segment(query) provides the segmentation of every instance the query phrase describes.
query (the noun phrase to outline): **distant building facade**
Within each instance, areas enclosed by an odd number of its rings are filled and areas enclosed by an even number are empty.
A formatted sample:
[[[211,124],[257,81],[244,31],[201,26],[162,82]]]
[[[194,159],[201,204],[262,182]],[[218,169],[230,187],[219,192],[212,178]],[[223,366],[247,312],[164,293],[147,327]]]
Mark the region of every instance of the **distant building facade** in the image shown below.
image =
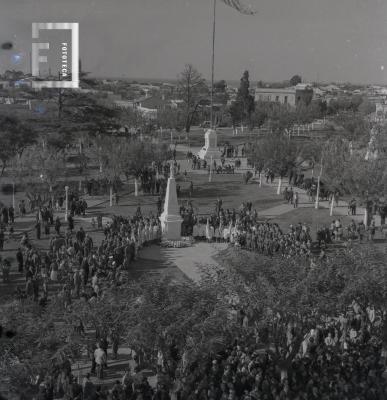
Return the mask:
[[[284,88],[265,88],[257,87],[255,90],[255,101],[276,102],[284,105],[288,105],[294,107],[301,103],[308,104],[312,101],[313,97],[313,90],[312,86],[305,84],[300,84],[294,87]]]
[[[276,102],[287,105],[294,106],[296,105],[296,92],[294,88],[277,89],[275,88],[256,88],[255,95],[255,101]]]

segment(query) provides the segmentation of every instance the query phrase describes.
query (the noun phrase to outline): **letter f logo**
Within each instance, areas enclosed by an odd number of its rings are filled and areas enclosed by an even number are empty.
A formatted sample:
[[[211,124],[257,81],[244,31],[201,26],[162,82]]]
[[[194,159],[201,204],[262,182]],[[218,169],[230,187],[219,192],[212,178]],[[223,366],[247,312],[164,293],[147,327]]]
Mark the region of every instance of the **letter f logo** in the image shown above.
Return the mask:
[[[33,76],[38,76],[40,75],[39,70],[39,63],[47,63],[47,56],[45,56],[39,55],[40,50],[48,50],[49,48],[49,43],[32,43],[32,71],[31,71]],[[38,23],[33,23],[32,26],[32,38],[34,39],[38,39],[39,37],[39,32],[40,28]]]

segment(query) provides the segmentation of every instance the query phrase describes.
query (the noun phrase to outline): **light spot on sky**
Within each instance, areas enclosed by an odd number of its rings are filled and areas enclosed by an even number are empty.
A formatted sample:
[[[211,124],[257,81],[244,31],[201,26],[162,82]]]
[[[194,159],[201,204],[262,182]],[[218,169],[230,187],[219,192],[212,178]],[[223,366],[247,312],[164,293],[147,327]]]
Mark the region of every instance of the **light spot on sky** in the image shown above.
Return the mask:
[[[21,53],[16,53],[11,55],[11,62],[16,65],[20,64],[23,60],[23,54]]]

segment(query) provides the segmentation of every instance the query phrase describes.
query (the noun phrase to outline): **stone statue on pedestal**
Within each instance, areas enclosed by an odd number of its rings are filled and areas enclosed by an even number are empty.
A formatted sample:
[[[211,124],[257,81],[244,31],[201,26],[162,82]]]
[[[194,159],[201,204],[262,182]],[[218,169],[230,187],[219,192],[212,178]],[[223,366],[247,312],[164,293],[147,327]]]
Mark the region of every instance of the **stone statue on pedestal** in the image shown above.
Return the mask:
[[[221,158],[221,153],[217,145],[217,134],[215,130],[213,129],[208,129],[205,134],[205,144],[203,148],[199,151],[199,157],[204,160],[210,160],[212,156],[214,161],[215,160],[220,160]]]

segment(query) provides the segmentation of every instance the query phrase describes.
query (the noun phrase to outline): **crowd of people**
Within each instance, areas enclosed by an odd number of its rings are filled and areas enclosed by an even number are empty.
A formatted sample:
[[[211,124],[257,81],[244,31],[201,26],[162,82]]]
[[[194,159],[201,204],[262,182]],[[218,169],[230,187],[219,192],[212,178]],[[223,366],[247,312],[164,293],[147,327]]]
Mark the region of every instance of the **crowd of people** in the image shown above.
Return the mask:
[[[226,159],[223,157],[221,157],[220,162],[217,163],[216,160],[213,160],[212,168],[212,172],[219,174],[235,174],[235,168],[239,167],[241,162],[238,160],[235,161],[234,164],[226,164]],[[198,156],[188,152],[187,157],[191,162],[191,170],[207,170],[210,174],[211,167],[210,163],[206,160],[202,159]]]
[[[27,233],[23,234],[19,247],[15,255],[18,272],[24,274],[26,282],[24,287],[19,285],[15,292],[15,298],[22,302],[33,301],[44,308],[51,299],[50,293],[61,298],[66,309],[70,307],[75,299],[83,299],[88,302],[93,302],[101,298],[105,286],[120,285],[127,277],[127,273],[142,247],[159,240],[161,236],[161,229],[159,219],[151,213],[147,216],[143,215],[140,206],[132,217],[114,216],[111,222],[107,223],[103,229],[104,237],[100,244],[93,243],[92,237],[81,227],[73,231],[69,226],[65,232],[58,232],[50,237],[49,251],[43,251],[34,246]],[[79,385],[66,367],[68,360],[63,360],[57,372],[53,372],[37,382],[42,396],[47,400],[50,393],[57,398],[67,395],[69,399],[77,398],[73,392]],[[114,352],[117,356],[119,337],[117,331],[96,331],[96,345],[89,349],[92,362],[90,373],[95,375],[100,379],[104,379],[104,372],[107,366],[106,357],[109,337]],[[73,328],[84,332],[83,324],[81,323]],[[133,392],[141,392],[142,388],[133,388]]]
[[[366,311],[362,311],[355,301],[349,308],[347,313],[325,319],[304,335],[302,344],[289,364],[284,363],[281,369],[273,353],[265,351],[256,344],[259,338],[243,337],[236,339],[235,343],[216,355],[208,358],[206,369],[192,368],[181,387],[180,399],[243,400],[361,400],[365,399],[382,400],[387,397],[387,382],[385,373],[387,354],[383,351],[380,336],[381,330],[380,317],[372,306],[368,306]],[[292,329],[289,325],[288,338],[292,337]],[[286,349],[283,356],[287,355]]]
[[[188,153],[187,156],[188,157],[191,159],[191,169],[194,170],[206,169],[207,167],[207,161],[205,160],[200,159],[199,156],[196,155],[191,153]]]
[[[222,208],[223,202],[221,199],[217,199],[214,212],[210,216],[206,217],[195,214],[191,201],[187,201],[185,205],[180,208],[180,213],[183,219],[183,235],[188,236],[192,236],[197,240],[203,240],[229,243],[238,247],[270,256],[279,254],[283,257],[293,256],[298,255],[303,256],[307,256],[311,255],[312,239],[309,228],[306,224],[298,223],[296,226],[290,225],[287,232],[283,232],[281,228],[277,224],[261,220],[256,210],[252,210],[252,202],[243,203],[238,210],[233,209],[231,210]]]
[[[353,219],[348,226],[344,226],[339,218],[333,220],[329,226],[324,227],[320,227],[317,231],[317,241],[320,247],[325,247],[330,244],[334,242],[349,242],[356,241],[363,242],[364,240],[373,241],[375,237],[377,230],[375,220],[372,220],[369,226],[365,226],[364,221],[355,222]]]
[[[47,301],[49,285],[54,283],[62,286],[63,296],[67,298],[67,303],[71,304],[71,297],[78,298],[82,295],[90,298],[101,294],[101,288],[98,284],[99,278],[107,278],[112,283],[119,283],[122,278],[121,272],[129,270],[132,262],[136,259],[138,252],[143,246],[160,239],[161,233],[160,222],[154,215],[143,216],[139,206],[136,213],[132,218],[114,216],[112,221],[107,223],[103,230],[105,237],[99,245],[95,246],[91,237],[81,226],[77,231],[73,231],[73,227],[69,226],[63,234],[57,228],[55,234],[51,235],[48,251],[44,252],[32,245],[27,233],[23,234],[16,256],[18,272],[25,274],[26,284],[24,292],[19,288],[18,295],[31,298],[36,301],[41,301],[44,305]]]

